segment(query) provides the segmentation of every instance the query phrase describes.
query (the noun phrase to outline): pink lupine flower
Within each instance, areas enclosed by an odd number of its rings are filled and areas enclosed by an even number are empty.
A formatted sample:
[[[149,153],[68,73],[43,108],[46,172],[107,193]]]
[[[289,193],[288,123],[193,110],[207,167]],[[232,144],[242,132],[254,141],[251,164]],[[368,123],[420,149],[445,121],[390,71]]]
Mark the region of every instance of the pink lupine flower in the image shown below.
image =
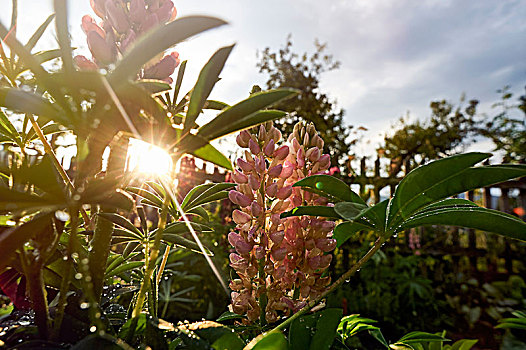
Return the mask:
[[[276,322],[281,315],[289,315],[323,292],[330,280],[321,276],[330,264],[332,257],[329,253],[335,248],[336,242],[332,237],[333,222],[306,216],[281,219],[279,214],[305,203],[327,205],[326,199],[297,187],[291,187],[295,182],[307,176],[325,171],[330,165],[329,155],[322,155],[323,142],[312,125],[297,124],[294,128],[294,132],[288,137],[289,145],[275,146],[280,142],[281,134],[271,123],[266,123],[257,128],[243,131],[236,138],[237,143],[245,149],[244,159],[240,158],[237,163],[241,171],[233,176],[234,180],[242,174],[246,177],[239,181],[235,191],[253,199],[249,209],[238,210],[233,212],[234,221],[237,225],[236,230],[240,234],[228,239],[238,252],[242,252],[245,259],[238,263],[231,258],[231,265],[237,272],[241,282],[237,281],[233,285],[239,293],[232,300],[232,308],[246,315],[245,324],[257,321],[261,312],[264,312],[267,322]],[[259,300],[263,292],[267,298],[266,310],[260,310]],[[234,203],[239,202],[238,195],[231,194],[231,199]],[[293,291],[299,289],[299,295]]]
[[[108,18],[113,26],[117,31],[118,33],[123,34],[127,32],[130,28],[130,21],[128,16],[125,10],[125,4],[120,0],[113,0],[111,1],[106,1],[105,8]]]
[[[274,157],[279,160],[283,160],[284,159],[288,156],[289,152],[289,147],[285,145],[277,149],[274,153]]]
[[[146,18],[147,14],[146,5],[144,0],[131,0],[130,5],[130,17],[133,22],[138,23],[142,23],[142,21]]]
[[[279,177],[282,171],[283,167],[281,164],[279,164],[273,167],[268,170],[268,175],[273,178]]]
[[[275,143],[273,139],[272,138],[264,148],[264,152],[267,157],[271,157],[273,155],[275,148]]]
[[[236,171],[232,173],[232,177],[235,183],[236,182],[238,184],[243,184],[248,182],[248,177],[242,173],[237,171]]]
[[[75,63],[80,69],[89,71],[90,70],[97,70],[98,66],[93,62],[86,57],[82,55],[78,55],[74,57],[74,61]]]
[[[94,57],[97,62],[104,64],[108,64],[113,62],[115,58],[116,53],[112,45],[107,43],[105,39],[99,34],[95,31],[90,31],[87,35],[87,40],[88,46]]]
[[[233,220],[238,224],[243,224],[247,223],[251,220],[251,216],[248,214],[236,209],[233,213]]]
[[[250,198],[243,194],[237,191],[233,190],[229,191],[229,199],[234,203],[244,208],[244,207],[251,205],[252,201]]]

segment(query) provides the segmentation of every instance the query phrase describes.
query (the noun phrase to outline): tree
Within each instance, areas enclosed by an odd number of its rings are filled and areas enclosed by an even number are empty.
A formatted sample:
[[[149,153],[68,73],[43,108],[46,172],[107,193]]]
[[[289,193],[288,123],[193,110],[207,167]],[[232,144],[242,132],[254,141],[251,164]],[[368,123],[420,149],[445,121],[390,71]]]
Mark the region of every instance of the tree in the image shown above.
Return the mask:
[[[511,162],[526,163],[526,93],[518,98],[518,103],[511,103],[513,95],[510,91],[510,87],[507,86],[496,91],[501,94],[501,100],[493,105],[494,108],[499,108],[500,112],[490,120],[485,123],[485,127],[480,129],[480,134],[492,140],[495,145],[495,151],[505,151],[503,162]],[[517,112],[517,117],[512,116]],[[522,119],[519,115],[522,114]]]
[[[384,145],[380,148],[392,162],[390,171],[391,175],[396,175],[404,164],[409,168],[424,164],[431,160],[437,159],[457,153],[460,146],[469,144],[476,133],[476,109],[479,102],[475,100],[468,101],[467,106],[463,106],[466,97],[462,96],[457,107],[445,100],[431,102],[430,107],[432,112],[430,118],[424,121],[417,120],[409,124],[406,119],[401,118],[399,127],[392,136],[385,136]]]
[[[343,165],[348,158],[351,147],[357,140],[348,140],[353,127],[345,125],[343,119],[345,111],[337,107],[335,102],[326,94],[320,91],[319,86],[321,75],[325,72],[336,69],[340,66],[340,62],[334,60],[333,56],[325,53],[326,45],[315,41],[316,50],[313,54],[304,53],[300,56],[292,50],[291,36],[289,34],[285,46],[275,53],[268,47],[261,52],[257,66],[260,72],[269,75],[265,86],[269,89],[280,87],[287,87],[294,88],[300,91],[299,95],[281,102],[274,106],[278,109],[288,112],[289,116],[276,122],[276,126],[285,134],[292,133],[294,125],[301,120],[313,123],[325,140],[325,146],[332,159],[334,165]]]

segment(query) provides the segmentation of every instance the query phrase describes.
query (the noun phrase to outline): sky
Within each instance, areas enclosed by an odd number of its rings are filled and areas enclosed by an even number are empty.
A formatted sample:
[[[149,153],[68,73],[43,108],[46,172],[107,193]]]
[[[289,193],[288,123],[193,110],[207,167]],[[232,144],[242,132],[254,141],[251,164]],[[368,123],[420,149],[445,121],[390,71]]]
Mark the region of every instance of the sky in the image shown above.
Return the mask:
[[[232,104],[245,98],[254,84],[264,85],[266,77],[258,73],[256,52],[267,47],[276,50],[284,45],[287,35],[291,33],[295,52],[313,52],[315,39],[328,44],[328,51],[342,64],[338,70],[322,75],[321,90],[335,100],[338,106],[346,111],[345,122],[350,125],[363,126],[369,129],[358,153],[371,153],[382,139],[382,135],[391,131],[393,123],[400,117],[409,112],[412,118],[426,118],[430,115],[429,102],[438,99],[446,99],[457,104],[462,93],[481,101],[480,111],[492,115],[491,104],[498,99],[497,89],[509,84],[515,94],[523,94],[526,81],[526,2],[522,0],[320,0],[275,0],[257,1],[235,0],[179,0],[175,2],[179,17],[200,14],[216,16],[229,22],[229,26],[204,33],[176,47],[182,58],[189,60],[186,77],[187,89],[193,85],[200,69],[218,48],[235,43],[236,47],[228,60],[220,81],[210,97]],[[25,40],[52,11],[51,0],[19,0],[20,11],[19,38]],[[80,28],[81,15],[92,13],[88,0],[70,0],[70,23],[74,45],[80,53],[87,54],[85,37]],[[54,36],[50,30],[37,49],[56,47]],[[3,6],[0,15],[1,22],[7,25],[10,15],[9,6]],[[475,148],[490,148],[489,143],[479,143]],[[0,0],[2,4],[9,5],[10,0]]]

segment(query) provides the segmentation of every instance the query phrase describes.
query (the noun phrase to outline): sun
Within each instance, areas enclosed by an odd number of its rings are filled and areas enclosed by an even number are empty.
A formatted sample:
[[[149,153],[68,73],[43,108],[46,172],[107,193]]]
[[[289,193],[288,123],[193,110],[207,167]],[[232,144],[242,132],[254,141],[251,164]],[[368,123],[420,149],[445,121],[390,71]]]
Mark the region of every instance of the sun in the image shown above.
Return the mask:
[[[146,175],[169,175],[172,169],[172,160],[169,154],[164,149],[143,141],[135,139],[131,139],[129,144],[128,153],[128,169],[131,171]]]

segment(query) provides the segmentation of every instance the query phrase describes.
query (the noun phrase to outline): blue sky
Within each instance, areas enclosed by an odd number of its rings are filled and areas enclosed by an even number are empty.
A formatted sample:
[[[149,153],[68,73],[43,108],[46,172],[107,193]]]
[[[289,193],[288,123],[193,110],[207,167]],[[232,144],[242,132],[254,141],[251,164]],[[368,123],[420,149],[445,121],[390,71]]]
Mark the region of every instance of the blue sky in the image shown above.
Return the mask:
[[[381,137],[399,117],[410,111],[413,118],[423,118],[429,115],[428,105],[431,100],[445,98],[456,103],[463,92],[469,97],[482,100],[481,110],[490,113],[490,104],[499,97],[494,91],[508,83],[516,93],[523,93],[526,80],[526,2],[522,0],[328,0],[324,1],[304,0],[277,0],[257,1],[235,0],[211,1],[180,0],[175,3],[180,16],[199,14],[213,15],[228,20],[230,26],[205,33],[177,47],[182,58],[190,60],[186,83],[193,82],[202,66],[216,49],[222,46],[237,43],[224,71],[223,78],[211,97],[229,102],[235,102],[245,97],[253,84],[263,84],[266,78],[259,74],[256,67],[256,52],[268,46],[276,50],[283,45],[288,34],[292,34],[295,49],[300,52],[313,50],[315,38],[328,43],[328,51],[342,63],[339,70],[324,74],[320,87],[338,102],[338,106],[346,110],[345,122],[370,128],[366,138],[371,143],[360,146],[365,153],[370,153]],[[19,0],[20,10],[19,37],[25,39],[52,12],[50,0]],[[71,14],[70,24],[73,31],[74,45],[82,52],[86,52],[85,37],[79,28],[82,14],[91,13],[88,0],[70,0]],[[54,37],[51,32],[44,39],[40,48],[56,47]],[[0,19],[6,25],[9,20],[9,6],[4,6]],[[7,5],[11,1],[1,0]]]

